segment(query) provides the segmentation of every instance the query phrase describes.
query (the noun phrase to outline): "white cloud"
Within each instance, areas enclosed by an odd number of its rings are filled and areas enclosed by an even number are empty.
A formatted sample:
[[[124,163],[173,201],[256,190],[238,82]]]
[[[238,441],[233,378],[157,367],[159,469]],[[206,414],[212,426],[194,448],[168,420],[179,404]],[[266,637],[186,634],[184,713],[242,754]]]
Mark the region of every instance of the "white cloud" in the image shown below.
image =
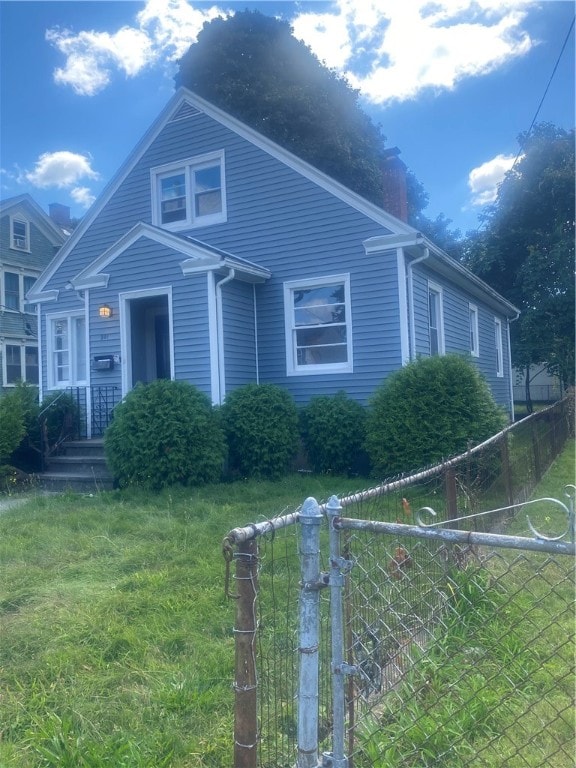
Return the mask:
[[[106,88],[117,69],[129,77],[134,77],[146,68],[160,60],[172,62],[180,58],[195,40],[205,21],[227,14],[216,7],[202,10],[195,9],[185,0],[149,0],[136,17],[137,27],[124,26],[116,32],[82,31],[75,35],[71,30],[49,29],[45,38],[67,57],[65,65],[54,72],[54,78],[57,83],[69,86],[79,95],[92,96]]]
[[[336,0],[331,18],[326,14],[304,13],[293,20],[295,34],[312,48],[318,57],[347,76],[348,80],[373,104],[382,104],[394,100],[412,99],[425,89],[443,90],[452,88],[463,79],[490,73],[511,59],[526,54],[534,44],[522,27],[528,4],[526,0],[444,0],[437,2],[426,0],[403,0],[399,2],[383,3],[379,0],[364,0],[363,4],[352,0]]]
[[[296,14],[291,21],[297,38],[303,40],[325,64],[344,75],[373,104],[416,98],[424,89],[442,90],[452,89],[463,79],[488,74],[512,59],[527,53],[534,43],[522,26],[532,0],[402,0],[396,3],[377,0],[334,0],[330,11],[298,13],[298,4],[294,3]],[[136,76],[151,64],[161,62],[174,64],[195,40],[204,23],[219,16],[226,17],[234,12],[217,7],[197,8],[192,0],[147,0],[146,5],[136,16],[134,26],[126,26],[116,32],[49,30],[46,36],[66,57],[66,64],[55,72],[55,81],[71,87],[79,94],[92,96],[107,86],[117,70],[129,77]]]
[[[92,193],[90,189],[86,187],[75,187],[71,189],[70,194],[72,198],[77,204],[86,209],[90,207],[97,197]]]
[[[494,202],[496,199],[499,185],[503,180],[506,174],[512,167],[516,156],[499,154],[490,160],[475,168],[470,171],[468,179],[468,185],[472,195],[472,204],[475,206],[484,206]]]
[[[99,179],[99,174],[91,168],[91,160],[85,156],[64,150],[50,153],[44,153],[37,160],[34,170],[23,174],[26,181],[39,188],[69,188],[75,186],[82,179],[90,179],[95,180]]]

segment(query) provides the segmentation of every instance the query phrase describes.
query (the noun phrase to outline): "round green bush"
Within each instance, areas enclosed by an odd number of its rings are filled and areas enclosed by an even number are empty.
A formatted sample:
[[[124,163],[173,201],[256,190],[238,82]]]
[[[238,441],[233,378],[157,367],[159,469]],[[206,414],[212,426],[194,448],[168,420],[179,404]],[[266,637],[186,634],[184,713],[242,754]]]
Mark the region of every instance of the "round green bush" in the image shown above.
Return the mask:
[[[370,404],[367,425],[367,449],[374,469],[380,477],[411,472],[466,450],[470,443],[477,444],[497,433],[506,424],[506,418],[495,402],[487,384],[471,361],[458,355],[446,355],[419,359],[394,373],[376,390]]]
[[[121,487],[136,485],[155,490],[176,484],[193,485],[218,481],[221,477],[225,453],[225,441],[218,415],[207,397],[191,384],[181,381],[157,380],[148,384],[136,386],[116,408],[113,421],[105,432],[104,442],[107,461],[114,476]]]
[[[298,411],[295,404],[289,393],[274,384],[249,384],[231,391],[221,409],[228,443],[230,467],[231,473],[246,477],[278,478],[289,470],[299,445]]]
[[[21,399],[17,391],[12,391],[4,394],[0,397],[0,462],[5,462],[18,447],[25,433],[24,414]]]
[[[343,390],[332,396],[316,396],[301,410],[301,432],[309,463],[314,471],[320,473],[345,474],[351,475],[367,473],[368,462],[364,447],[366,435],[365,431],[366,413],[365,408],[359,403],[349,398]]]

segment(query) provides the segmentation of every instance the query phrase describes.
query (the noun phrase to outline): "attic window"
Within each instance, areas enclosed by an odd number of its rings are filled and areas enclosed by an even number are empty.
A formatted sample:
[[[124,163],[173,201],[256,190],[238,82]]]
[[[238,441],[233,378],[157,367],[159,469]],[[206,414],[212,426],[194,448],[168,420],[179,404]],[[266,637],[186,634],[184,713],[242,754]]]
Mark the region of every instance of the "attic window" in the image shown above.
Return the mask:
[[[11,218],[11,243],[10,247],[18,250],[29,251],[29,223],[23,219]]]
[[[223,151],[190,159],[181,163],[162,166],[151,170],[153,214],[153,224],[172,230],[183,229],[226,221],[226,210],[224,176],[224,156]]]

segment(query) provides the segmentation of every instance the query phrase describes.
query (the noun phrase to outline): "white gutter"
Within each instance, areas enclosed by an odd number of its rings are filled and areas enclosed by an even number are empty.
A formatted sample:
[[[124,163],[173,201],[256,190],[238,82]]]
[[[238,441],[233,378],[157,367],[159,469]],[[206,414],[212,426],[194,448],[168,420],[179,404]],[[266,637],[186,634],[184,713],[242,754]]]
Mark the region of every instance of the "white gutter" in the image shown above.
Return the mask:
[[[253,284],[253,297],[254,319],[254,330],[255,352],[255,375],[256,383],[259,384],[259,358],[258,335],[258,324],[257,307],[256,286],[257,285]]]
[[[235,275],[235,268],[229,268],[229,274],[216,284],[216,305],[217,327],[218,361],[218,403],[222,405],[225,395],[225,366],[224,343],[224,329],[222,299],[222,286],[234,279]]]
[[[410,360],[412,361],[416,359],[415,345],[416,347],[415,330],[414,303],[413,284],[413,274],[412,267],[415,265],[420,263],[429,258],[430,254],[430,249],[426,246],[424,246],[423,255],[409,262],[407,266],[408,270],[409,321],[410,325]]]
[[[515,416],[514,407],[513,373],[512,362],[512,355],[510,335],[510,323],[518,320],[520,314],[519,310],[514,318],[509,319],[506,326],[507,332],[508,355],[509,359],[509,388],[511,411],[511,422],[514,423]]]

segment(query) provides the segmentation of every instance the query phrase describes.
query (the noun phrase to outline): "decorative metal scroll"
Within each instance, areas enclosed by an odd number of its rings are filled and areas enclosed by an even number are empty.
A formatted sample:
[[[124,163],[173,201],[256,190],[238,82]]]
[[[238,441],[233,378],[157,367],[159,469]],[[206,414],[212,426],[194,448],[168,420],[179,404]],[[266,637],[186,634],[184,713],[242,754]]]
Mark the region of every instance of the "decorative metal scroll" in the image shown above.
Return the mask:
[[[544,534],[535,527],[531,521],[529,515],[526,515],[527,523],[535,539],[546,541],[559,541],[568,538],[573,544],[575,540],[575,512],[576,486],[570,484],[565,486],[563,495],[567,498],[567,503],[551,497],[544,497],[461,517],[451,518],[447,520],[428,523],[422,519],[422,515],[428,515],[433,518],[437,517],[436,511],[430,507],[423,507],[416,513],[416,519],[419,526],[423,528],[436,528],[442,526],[452,526],[458,522],[511,511],[518,509],[523,509],[531,505],[546,503],[559,508],[566,516],[566,530],[558,536],[549,536]]]

